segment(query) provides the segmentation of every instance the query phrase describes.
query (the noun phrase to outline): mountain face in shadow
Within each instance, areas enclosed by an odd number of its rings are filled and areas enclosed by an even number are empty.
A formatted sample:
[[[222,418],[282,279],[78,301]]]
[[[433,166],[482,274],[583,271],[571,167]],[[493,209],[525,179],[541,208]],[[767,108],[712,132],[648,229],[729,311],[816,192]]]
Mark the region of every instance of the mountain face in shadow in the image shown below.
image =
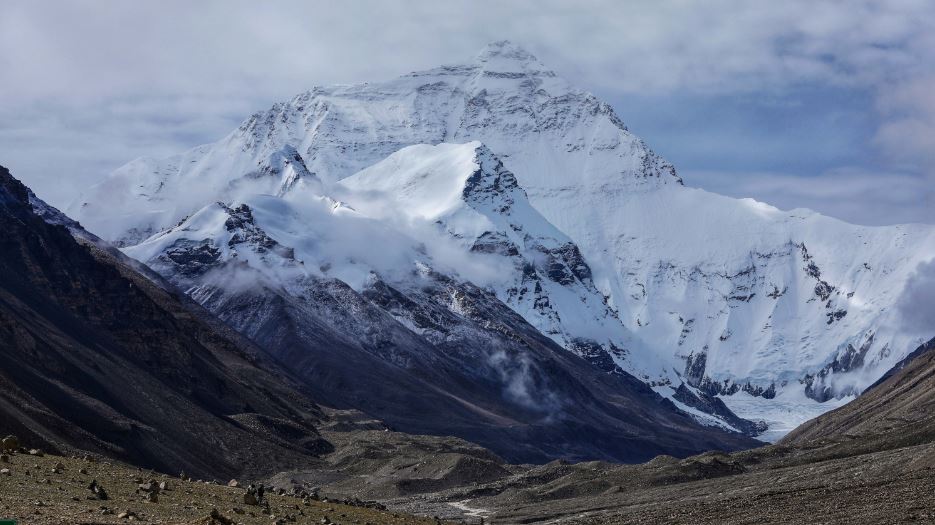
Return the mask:
[[[330,445],[318,436],[315,426],[324,416],[308,396],[289,385],[270,359],[262,357],[260,351],[175,290],[141,274],[130,261],[39,200],[4,168],[0,170],[0,324],[0,434],[16,434],[25,442],[56,451],[89,450],[167,472],[181,468],[193,475],[217,477],[270,472],[298,464],[309,464]]]

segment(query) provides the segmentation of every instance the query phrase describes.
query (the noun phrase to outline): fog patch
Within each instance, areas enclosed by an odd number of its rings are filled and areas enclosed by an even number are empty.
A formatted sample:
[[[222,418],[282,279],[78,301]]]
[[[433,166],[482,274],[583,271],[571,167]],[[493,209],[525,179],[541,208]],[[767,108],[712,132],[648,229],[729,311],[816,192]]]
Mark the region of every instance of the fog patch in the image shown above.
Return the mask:
[[[930,335],[935,332],[935,259],[926,262],[920,263],[914,272],[907,281],[901,297],[897,303],[897,307],[901,320],[902,328],[912,334],[923,334]]]
[[[493,353],[488,357],[488,363],[499,375],[504,386],[503,393],[506,398],[527,408],[542,412],[550,412],[559,410],[562,406],[560,400],[556,394],[549,389],[542,379],[533,363],[524,355],[512,356],[501,350]]]

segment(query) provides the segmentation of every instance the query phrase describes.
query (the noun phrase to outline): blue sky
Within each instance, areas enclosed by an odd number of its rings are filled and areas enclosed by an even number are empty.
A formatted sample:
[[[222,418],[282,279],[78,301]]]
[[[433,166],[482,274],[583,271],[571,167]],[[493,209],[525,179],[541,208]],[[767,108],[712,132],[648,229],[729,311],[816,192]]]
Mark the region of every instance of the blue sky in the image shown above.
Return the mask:
[[[42,2],[7,0],[0,5],[0,161],[51,203],[64,207],[81,190],[124,162],[141,155],[163,156],[222,137],[249,114],[317,84],[377,80],[444,63],[466,62],[489,41],[507,38],[526,47],[562,75],[611,103],[628,126],[675,164],[688,184],[735,196],[750,196],[784,208],[807,207],[856,223],[935,222],[935,3],[917,0],[744,2],[728,0],[690,1],[488,1],[208,2],[124,2],[115,0]]]

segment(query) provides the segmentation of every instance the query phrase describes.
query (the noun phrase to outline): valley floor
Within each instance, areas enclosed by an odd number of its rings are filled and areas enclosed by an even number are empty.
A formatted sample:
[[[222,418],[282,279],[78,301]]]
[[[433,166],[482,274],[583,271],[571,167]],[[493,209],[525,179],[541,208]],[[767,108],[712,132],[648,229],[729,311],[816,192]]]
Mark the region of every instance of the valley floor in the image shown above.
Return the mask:
[[[509,465],[480,448],[452,438],[417,437],[391,432],[361,430],[363,421],[352,422],[348,416],[342,424],[352,432],[324,430],[323,435],[337,447],[327,458],[328,467],[318,471],[284,473],[270,481],[284,487],[295,481],[319,485],[326,496],[375,499],[398,511],[472,523],[533,523],[612,524],[622,523],[665,524],[792,524],[813,523],[870,524],[935,522],[935,417],[924,417],[907,426],[901,424],[866,435],[841,435],[799,443],[770,445],[731,454],[710,452],[681,460],[663,455],[639,466],[594,462],[570,464],[558,460],[545,465]]]
[[[375,525],[436,524],[436,520],[395,513],[366,507],[314,500],[305,501],[295,497],[265,493],[270,507],[245,504],[245,490],[211,482],[183,480],[104,460],[95,461],[50,455],[36,456],[20,453],[10,455],[8,461],[0,463],[0,520],[14,518],[21,525],[55,525],[135,523],[221,525],[244,524],[344,524]],[[137,487],[150,481],[167,483],[167,489],[159,491],[156,502],[148,502],[148,493],[139,491]],[[88,488],[93,480],[105,489],[108,498],[102,501]],[[59,463],[64,469],[54,469]]]
[[[691,482],[666,484],[658,486],[629,486],[625,483],[598,494],[568,500],[516,506],[498,513],[495,522],[507,523],[556,522],[572,524],[645,524],[649,523],[684,524],[779,524],[830,523],[851,524],[927,523],[935,521],[935,470],[931,464],[935,454],[935,445],[923,445],[908,448],[841,459],[831,459],[813,464],[758,470],[746,473]],[[906,467],[921,460],[927,464],[916,469]]]
[[[571,464],[557,461],[544,465],[509,465],[480,447],[452,438],[407,435],[379,429],[379,423],[348,413],[335,413],[335,425],[323,433],[336,447],[316,469],[281,473],[265,481],[268,487],[320,487],[324,501],[268,493],[269,508],[244,503],[245,490],[211,482],[184,480],[113,462],[45,455],[12,454],[0,467],[9,471],[0,473],[0,518],[17,518],[21,524],[109,524],[130,522],[172,524],[427,524],[441,523],[437,517],[459,523],[678,524],[797,524],[801,523],[850,524],[922,523],[935,521],[935,437],[928,423],[868,435],[836,437],[797,444],[770,445],[732,454],[711,452],[681,460],[664,455],[641,465],[621,465],[598,462]],[[169,483],[154,503],[137,487],[150,481]],[[359,498],[379,502],[390,510],[336,503]],[[95,479],[109,494],[108,500],[97,500],[87,486]]]

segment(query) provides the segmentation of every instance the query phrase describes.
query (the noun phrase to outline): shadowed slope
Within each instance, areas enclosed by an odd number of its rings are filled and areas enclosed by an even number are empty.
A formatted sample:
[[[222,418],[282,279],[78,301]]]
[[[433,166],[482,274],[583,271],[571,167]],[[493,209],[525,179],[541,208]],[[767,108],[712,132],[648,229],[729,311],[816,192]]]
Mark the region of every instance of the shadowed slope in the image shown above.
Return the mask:
[[[324,416],[308,397],[286,385],[282,378],[259,367],[258,350],[178,293],[157,285],[126,264],[120,255],[94,243],[94,237],[78,230],[75,234],[88,240],[79,243],[66,226],[68,220],[38,200],[4,168],[0,168],[0,366],[0,434],[14,433],[29,442],[64,451],[77,448],[101,452],[144,466],[166,471],[182,468],[195,475],[214,476],[270,472],[287,465],[307,463],[330,446],[317,435],[314,425]]]

